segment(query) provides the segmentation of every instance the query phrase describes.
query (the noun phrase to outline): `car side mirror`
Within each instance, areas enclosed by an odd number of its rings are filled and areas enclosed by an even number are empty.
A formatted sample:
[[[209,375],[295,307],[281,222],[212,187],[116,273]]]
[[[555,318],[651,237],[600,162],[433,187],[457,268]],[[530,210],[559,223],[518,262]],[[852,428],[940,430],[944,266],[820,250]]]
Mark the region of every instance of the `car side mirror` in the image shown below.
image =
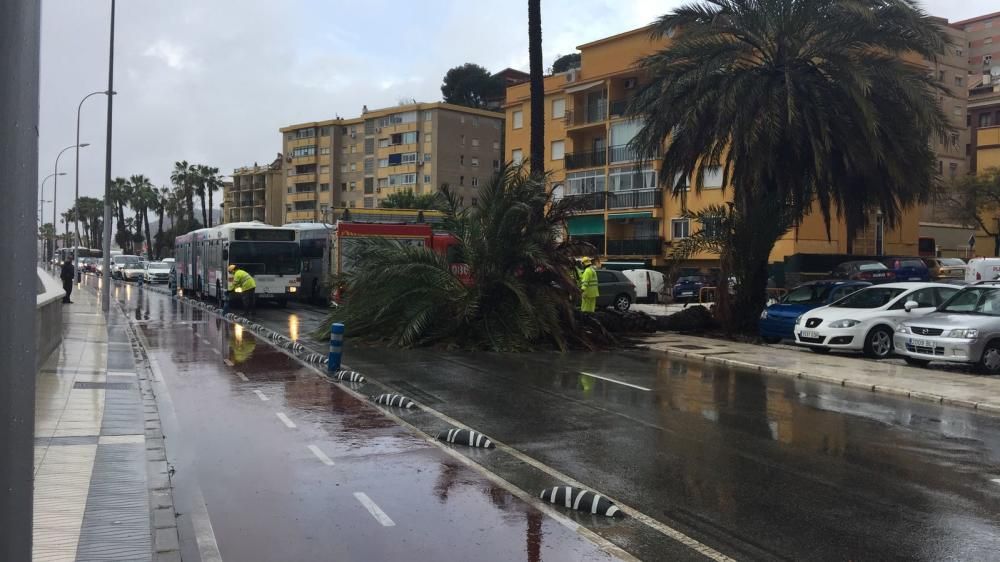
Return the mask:
[[[904,308],[906,312],[910,312],[914,309],[919,307],[919,303],[911,300],[906,302],[905,301]]]

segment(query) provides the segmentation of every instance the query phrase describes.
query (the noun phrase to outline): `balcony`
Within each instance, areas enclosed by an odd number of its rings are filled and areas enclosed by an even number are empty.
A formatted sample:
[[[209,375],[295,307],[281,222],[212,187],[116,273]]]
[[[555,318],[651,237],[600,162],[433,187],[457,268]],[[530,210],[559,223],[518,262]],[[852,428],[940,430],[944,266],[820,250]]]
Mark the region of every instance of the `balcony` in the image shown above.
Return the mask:
[[[608,151],[610,163],[618,163],[635,161],[640,159],[638,152],[628,144],[611,146]]]
[[[639,208],[662,207],[662,189],[642,189],[608,193],[608,209],[622,209]]]
[[[286,222],[299,221],[311,221],[315,220],[315,210],[303,210],[301,211],[286,211]]]
[[[306,173],[293,174],[289,174],[288,177],[291,184],[306,183],[316,183],[316,172],[304,172]]]
[[[287,195],[287,200],[291,202],[298,201],[310,201],[316,199],[316,191],[305,191],[301,192],[292,193]]]
[[[603,235],[571,235],[570,238],[575,241],[580,242],[585,242],[593,246],[596,254],[600,255],[604,254],[605,236]]]
[[[592,151],[568,153],[564,155],[564,162],[567,170],[571,170],[595,167],[601,167],[607,164],[607,154],[605,150],[599,151]]]
[[[625,111],[630,100],[622,99],[618,100],[611,100],[609,107],[609,114],[612,118],[616,117],[620,117],[625,115]]]
[[[655,238],[651,239],[633,239],[607,240],[607,256],[657,256],[661,254],[663,249],[663,242],[662,238]]]
[[[565,112],[564,122],[567,127],[575,127],[602,123],[607,120],[608,114],[608,107],[607,100],[602,100],[594,103],[583,105],[582,107],[569,110]]]
[[[606,207],[606,202],[607,192],[602,191],[579,194],[574,194],[566,195],[565,198],[579,203],[577,210],[581,212],[592,211],[603,211]]]

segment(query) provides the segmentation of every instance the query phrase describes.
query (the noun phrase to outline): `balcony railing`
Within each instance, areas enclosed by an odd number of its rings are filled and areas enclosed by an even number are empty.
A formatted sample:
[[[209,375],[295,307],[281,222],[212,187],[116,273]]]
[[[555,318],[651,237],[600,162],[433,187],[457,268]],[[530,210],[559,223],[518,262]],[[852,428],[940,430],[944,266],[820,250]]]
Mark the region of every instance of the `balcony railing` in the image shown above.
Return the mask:
[[[619,117],[624,115],[628,104],[628,100],[622,99],[620,100],[611,100],[609,107],[609,113],[611,117]]]
[[[608,193],[608,209],[645,208],[662,206],[662,190],[658,189],[643,189]]]
[[[598,151],[594,151],[567,153],[564,157],[565,168],[569,170],[603,166],[607,164],[607,153],[603,150]]]
[[[611,163],[618,163],[639,160],[639,154],[634,148],[627,144],[623,145],[617,145],[609,147],[609,159]]]
[[[581,211],[604,210],[606,207],[606,202],[607,192],[602,191],[579,194],[572,194],[564,196],[578,203],[577,209]]]
[[[585,242],[593,246],[599,256],[604,253],[604,245],[605,235],[571,235],[570,238],[575,241]]]
[[[654,256],[662,254],[663,242],[662,238],[654,238],[652,239],[633,239],[607,240],[607,256]]]
[[[566,126],[576,126],[602,122],[606,120],[608,115],[608,105],[606,100],[603,100],[566,111],[564,119]]]

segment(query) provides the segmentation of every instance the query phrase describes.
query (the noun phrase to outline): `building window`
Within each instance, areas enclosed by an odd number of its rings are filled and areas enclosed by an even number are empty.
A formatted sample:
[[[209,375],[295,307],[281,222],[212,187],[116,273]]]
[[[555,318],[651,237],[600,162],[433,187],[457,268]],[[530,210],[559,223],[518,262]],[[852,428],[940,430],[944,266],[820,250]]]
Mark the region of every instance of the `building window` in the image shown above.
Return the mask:
[[[463,134],[461,135],[460,136],[460,145],[464,146],[465,144],[465,135]]]
[[[330,147],[321,147],[319,153],[322,155],[327,155],[331,154],[331,150]]]
[[[988,37],[983,40],[983,44],[991,44],[993,43],[993,39],[992,37]]]
[[[424,161],[426,162],[430,162],[432,159],[432,154],[430,153],[424,153]]]
[[[949,164],[949,174],[950,178],[954,179],[955,178],[957,174],[958,164],[953,162]]]
[[[388,187],[389,183],[389,182],[388,178],[379,178],[377,181],[377,187],[380,188],[384,188]]]
[[[564,159],[564,140],[558,140],[556,141],[552,141],[551,146],[551,160],[555,161]]]
[[[945,81],[946,77],[946,72],[943,70],[939,70],[938,73],[938,81],[943,82]]]
[[[425,111],[424,114],[424,119],[427,123],[428,122],[432,121],[433,117],[433,111]]]
[[[320,190],[321,192],[325,192],[330,190],[330,184],[328,183],[320,183]]]
[[[635,167],[613,168],[609,174],[608,183],[608,189],[615,192],[632,190],[656,188],[656,172],[651,168],[640,169]]]
[[[958,148],[959,142],[959,137],[958,133],[952,133],[950,137],[951,143],[951,148],[956,149]]]
[[[356,143],[350,145],[350,153],[356,153],[357,148],[357,144]]]
[[[523,128],[523,110],[516,110],[512,112],[512,129],[519,129]]]
[[[364,208],[374,208],[374,198],[370,197],[365,197],[364,200]]]
[[[330,126],[324,126],[320,128],[320,136],[325,137],[330,136]]]
[[[352,181],[351,183],[350,181],[349,190],[351,191],[355,191],[357,186],[357,182],[356,181]]]
[[[552,113],[552,119],[563,119],[565,114],[565,98],[552,99],[551,111]]]
[[[390,146],[390,139],[388,138],[381,138],[383,139],[379,139],[378,144],[379,148],[386,148]]]
[[[294,132],[294,139],[313,138],[315,135],[315,128],[307,128],[303,129],[299,129]]]
[[[991,115],[988,113],[980,113],[978,121],[978,125],[980,128],[987,127],[991,126]]]
[[[464,175],[460,175],[459,178],[459,186],[464,186]]]
[[[960,87],[964,85],[964,81],[962,76],[956,75],[954,78],[955,87],[956,86]]]
[[[964,113],[964,108],[961,106],[955,106],[953,110],[953,114],[956,116],[962,116]]]
[[[425,133],[424,138],[425,143],[431,143],[432,139],[432,133]]]
[[[689,237],[690,219],[671,219],[671,231],[672,239],[681,239]]]
[[[460,124],[464,124],[465,122],[465,117],[464,115],[460,115]]]
[[[412,173],[407,173],[405,174],[395,174],[389,176],[389,186],[408,185],[412,185],[416,184],[416,174]]]
[[[400,155],[400,164],[411,164],[417,162],[417,152],[411,152],[409,153],[404,153]]]
[[[602,192],[606,190],[606,179],[604,171],[594,170],[579,172],[567,174],[566,179],[566,185],[568,188],[568,194],[578,194],[598,192]]]
[[[367,158],[364,162],[364,171],[366,174],[370,174],[374,172],[374,165],[375,161],[371,158]]]
[[[479,127],[479,122],[480,124],[479,117],[477,116],[473,116],[472,119],[472,123],[473,127]]]
[[[347,184],[346,182],[341,184],[341,188],[342,192],[347,192]]]
[[[711,166],[704,169],[703,180],[703,188],[721,188],[723,185],[723,171],[722,166]]]
[[[423,180],[425,184],[430,184],[432,180],[431,175],[424,175]]]
[[[939,160],[938,163],[938,174],[941,175],[943,174],[943,161]]]
[[[498,159],[494,159],[493,162],[493,169],[494,171],[498,171],[500,168],[500,162]]]
[[[295,148],[292,153],[293,158],[314,156],[316,153],[316,149],[315,145],[309,145],[311,146],[306,146]]]
[[[523,160],[523,153],[522,149],[514,149],[511,153],[511,158],[512,162],[516,165],[520,164]]]
[[[375,138],[366,138],[364,142],[364,150],[366,155],[370,155],[374,154],[375,142]]]
[[[472,177],[471,180],[471,186],[474,187],[478,187],[479,185],[479,178],[477,177]]]
[[[493,149],[496,151],[500,150],[500,144],[498,141],[494,141],[493,144]]]
[[[327,173],[327,175],[330,171],[330,166],[326,165],[321,165],[319,169],[319,171],[322,175],[322,173]]]
[[[356,206],[356,202],[352,200],[352,201],[349,202],[349,207],[351,208],[355,208]]]
[[[464,166],[465,161],[464,156],[465,155],[460,155],[459,160],[460,166]]]
[[[956,56],[960,56],[959,57],[963,56],[964,50],[961,48],[956,48],[955,51]]]
[[[342,173],[346,173],[347,171],[347,164],[342,164],[340,167],[340,172]]]
[[[478,148],[480,145],[479,139],[477,138],[472,138],[471,141],[471,146],[475,148]]]
[[[472,157],[471,160],[471,167],[476,168],[480,167],[479,166],[479,159],[476,157]]]
[[[389,166],[389,162],[388,158],[382,158],[384,159],[379,159],[378,164],[379,168],[386,168]]]
[[[353,172],[357,170],[357,166],[355,162],[351,162],[353,163],[350,163],[350,171]]]

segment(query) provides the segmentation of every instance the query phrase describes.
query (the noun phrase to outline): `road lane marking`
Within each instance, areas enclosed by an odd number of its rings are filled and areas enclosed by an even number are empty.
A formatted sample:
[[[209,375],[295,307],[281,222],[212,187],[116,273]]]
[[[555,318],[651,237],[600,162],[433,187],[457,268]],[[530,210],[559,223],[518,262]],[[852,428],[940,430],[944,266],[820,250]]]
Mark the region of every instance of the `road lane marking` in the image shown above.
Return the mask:
[[[605,377],[586,372],[580,372],[580,373],[587,376],[629,387],[648,392],[652,389],[628,383]]]
[[[269,401],[269,398],[262,392],[260,390],[254,389],[253,391],[261,401]]]
[[[211,351],[217,355],[220,355],[221,357],[221,352],[217,349],[216,348],[212,348]]]
[[[281,412],[277,412],[276,415],[288,428],[293,429],[297,427],[296,425],[288,416]]]
[[[230,359],[226,358],[225,360],[224,358],[224,364],[225,364],[230,367],[233,367],[234,365],[234,364]]]
[[[380,524],[387,527],[395,526],[395,523],[380,509],[378,505],[373,502],[364,492],[355,492],[354,495],[356,498]]]
[[[241,372],[236,372],[237,376],[244,382],[249,382],[248,379],[245,374]]]
[[[308,449],[324,464],[328,466],[333,466],[334,462],[321,450],[315,445],[308,445]]]
[[[995,479],[991,479],[991,483],[992,482],[996,484],[1000,485],[1000,478],[993,478]]]

